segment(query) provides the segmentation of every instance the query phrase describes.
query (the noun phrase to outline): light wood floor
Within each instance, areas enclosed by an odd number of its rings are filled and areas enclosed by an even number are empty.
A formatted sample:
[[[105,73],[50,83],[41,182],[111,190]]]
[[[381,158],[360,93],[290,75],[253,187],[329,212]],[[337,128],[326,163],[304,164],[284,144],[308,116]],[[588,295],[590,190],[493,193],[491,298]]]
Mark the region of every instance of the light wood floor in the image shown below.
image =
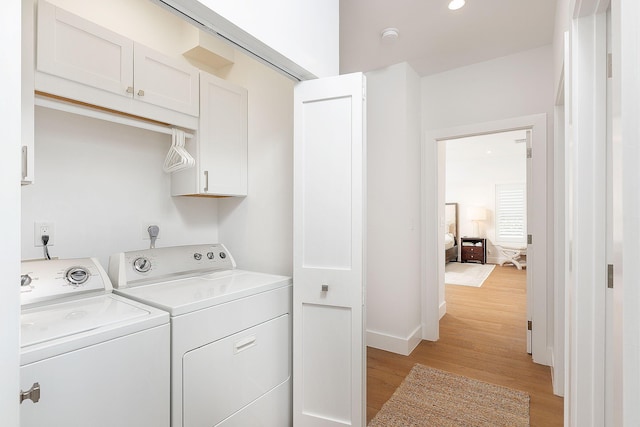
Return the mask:
[[[552,394],[550,367],[534,364],[526,351],[526,273],[511,266],[497,266],[481,288],[452,285],[446,285],[447,314],[440,321],[440,340],[436,342],[424,341],[407,357],[368,347],[367,365],[367,423],[371,420],[393,393],[416,362],[439,369],[530,393],[530,414],[531,426],[542,426],[547,427],[563,425],[563,399]]]

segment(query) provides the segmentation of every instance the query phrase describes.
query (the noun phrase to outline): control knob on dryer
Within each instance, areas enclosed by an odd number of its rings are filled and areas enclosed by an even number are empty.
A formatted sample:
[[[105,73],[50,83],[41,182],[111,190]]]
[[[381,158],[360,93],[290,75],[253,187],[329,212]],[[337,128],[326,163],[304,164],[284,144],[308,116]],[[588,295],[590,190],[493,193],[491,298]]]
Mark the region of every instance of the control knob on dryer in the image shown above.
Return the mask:
[[[151,262],[148,258],[144,257],[137,257],[133,262],[133,266],[136,271],[142,273],[148,272],[151,268]]]

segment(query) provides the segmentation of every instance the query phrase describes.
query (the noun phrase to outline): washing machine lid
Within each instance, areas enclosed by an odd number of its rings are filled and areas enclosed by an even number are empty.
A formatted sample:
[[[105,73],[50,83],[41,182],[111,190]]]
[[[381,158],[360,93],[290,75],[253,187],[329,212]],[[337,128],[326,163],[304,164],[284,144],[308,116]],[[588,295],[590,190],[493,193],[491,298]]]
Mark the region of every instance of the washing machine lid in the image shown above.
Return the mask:
[[[259,293],[290,285],[292,282],[290,277],[238,270],[227,270],[204,275],[160,282],[143,286],[121,289],[115,289],[114,292],[167,311],[173,316],[177,316],[224,303]]]
[[[107,294],[21,310],[21,365],[23,365],[106,341],[168,323],[170,318],[166,312],[145,305],[113,294]]]

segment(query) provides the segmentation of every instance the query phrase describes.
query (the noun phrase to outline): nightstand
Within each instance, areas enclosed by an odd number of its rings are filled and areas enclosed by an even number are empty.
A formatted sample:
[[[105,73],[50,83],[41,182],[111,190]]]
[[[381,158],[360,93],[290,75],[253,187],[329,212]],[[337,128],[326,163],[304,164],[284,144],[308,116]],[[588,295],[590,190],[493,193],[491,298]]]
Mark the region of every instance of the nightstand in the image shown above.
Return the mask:
[[[460,239],[461,255],[461,262],[467,262],[472,261],[479,262],[485,265],[486,261],[486,238],[463,237]]]

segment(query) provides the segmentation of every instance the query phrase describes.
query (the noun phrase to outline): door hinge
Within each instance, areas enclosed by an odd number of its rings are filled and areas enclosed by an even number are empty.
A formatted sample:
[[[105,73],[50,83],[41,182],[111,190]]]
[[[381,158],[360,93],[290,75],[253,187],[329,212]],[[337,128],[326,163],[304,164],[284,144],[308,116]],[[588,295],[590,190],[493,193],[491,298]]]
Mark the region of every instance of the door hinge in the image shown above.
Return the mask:
[[[528,234],[527,237],[527,244],[530,244],[528,245],[532,244],[532,234]]]
[[[609,53],[607,55],[607,78],[612,78],[613,76],[613,71],[612,66],[613,68],[612,59],[612,55],[613,54]]]
[[[608,264],[607,273],[607,282],[608,288],[613,288],[614,286],[614,265],[612,264]]]
[[[529,320],[527,322],[527,330],[532,331],[532,322],[533,321]]]
[[[529,147],[526,152],[526,156],[528,159],[532,158],[532,149],[533,148]]]

